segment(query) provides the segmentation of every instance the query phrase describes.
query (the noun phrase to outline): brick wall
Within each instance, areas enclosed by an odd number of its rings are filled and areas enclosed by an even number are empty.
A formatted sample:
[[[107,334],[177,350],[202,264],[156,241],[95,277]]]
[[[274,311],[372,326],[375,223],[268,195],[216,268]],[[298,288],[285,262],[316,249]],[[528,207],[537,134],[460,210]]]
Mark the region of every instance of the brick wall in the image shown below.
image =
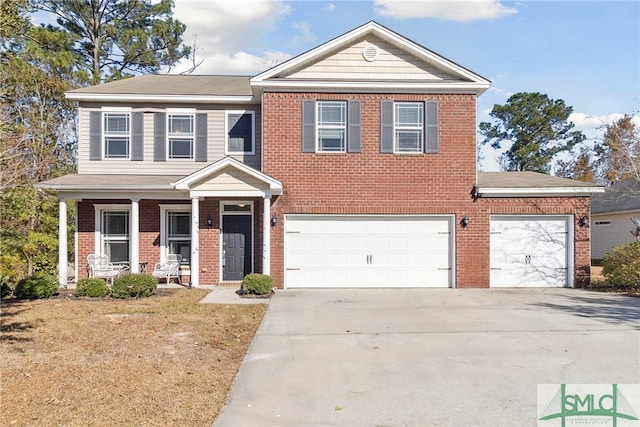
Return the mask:
[[[489,287],[489,219],[491,214],[573,214],[577,219],[589,213],[589,198],[498,198],[473,200],[471,193],[476,180],[476,101],[474,95],[425,95],[265,93],[263,101],[264,133],[264,172],[284,182],[284,194],[273,199],[272,212],[278,216],[279,226],[272,228],[271,251],[271,273],[277,286],[282,288],[284,281],[283,219],[285,213],[352,214],[454,214],[456,219],[456,283],[458,287]],[[361,153],[303,153],[301,149],[302,121],[302,103],[304,99],[329,100],[359,99],[361,103]],[[400,101],[416,101],[437,100],[439,104],[439,152],[435,154],[380,154],[380,102],[385,99]],[[589,249],[589,232],[576,225],[575,250],[576,286],[584,285],[588,279]],[[463,228],[459,223],[464,216],[472,218],[469,226]]]

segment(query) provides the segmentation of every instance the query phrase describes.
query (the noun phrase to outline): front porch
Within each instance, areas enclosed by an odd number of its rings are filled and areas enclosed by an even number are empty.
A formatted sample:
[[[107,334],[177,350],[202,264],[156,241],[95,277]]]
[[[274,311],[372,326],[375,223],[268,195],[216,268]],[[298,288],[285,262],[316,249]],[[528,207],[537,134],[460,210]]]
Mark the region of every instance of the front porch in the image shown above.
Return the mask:
[[[146,266],[146,273],[151,274],[156,263],[163,262],[168,254],[181,254],[181,277],[194,287],[227,283],[237,283],[249,272],[269,274],[271,265],[270,240],[272,223],[271,198],[282,193],[282,183],[230,157],[227,157],[185,177],[166,176],[156,177],[129,175],[69,175],[42,183],[41,188],[58,190],[59,204],[59,280],[62,285],[67,285],[67,202],[74,199],[77,203],[75,227],[75,278],[87,277],[85,267],[88,254],[106,253],[112,262],[128,262],[131,273],[142,273],[142,266]]]

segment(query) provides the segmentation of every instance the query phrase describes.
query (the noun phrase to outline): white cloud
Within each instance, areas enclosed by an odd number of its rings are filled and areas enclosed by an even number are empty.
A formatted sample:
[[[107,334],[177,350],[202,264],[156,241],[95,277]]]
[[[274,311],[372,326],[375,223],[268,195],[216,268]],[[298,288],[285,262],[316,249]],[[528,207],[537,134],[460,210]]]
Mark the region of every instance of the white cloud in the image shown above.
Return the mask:
[[[304,22],[296,22],[292,24],[293,28],[299,31],[299,34],[293,37],[291,44],[296,45],[301,43],[312,42],[316,40],[316,37],[311,30],[310,24],[308,22]]]
[[[283,52],[266,50],[263,41],[268,34],[276,29],[283,19],[291,13],[291,7],[282,0],[237,0],[232,2],[228,0],[180,0],[175,2],[174,17],[186,25],[183,40],[185,44],[191,44],[193,40],[197,40],[196,60],[203,62],[195,73],[200,74],[242,74],[253,75],[289,58],[289,54]],[[171,72],[179,72],[187,69],[192,65],[186,61],[174,68]]]
[[[333,3],[328,3],[324,10],[329,11],[329,12],[334,10],[336,9],[336,5]]]
[[[411,0],[374,0],[376,12],[384,16],[389,16],[396,19],[423,18],[436,18],[460,22],[468,22],[482,20],[492,20],[517,13],[516,9],[505,6],[497,0],[425,0],[421,1]]]

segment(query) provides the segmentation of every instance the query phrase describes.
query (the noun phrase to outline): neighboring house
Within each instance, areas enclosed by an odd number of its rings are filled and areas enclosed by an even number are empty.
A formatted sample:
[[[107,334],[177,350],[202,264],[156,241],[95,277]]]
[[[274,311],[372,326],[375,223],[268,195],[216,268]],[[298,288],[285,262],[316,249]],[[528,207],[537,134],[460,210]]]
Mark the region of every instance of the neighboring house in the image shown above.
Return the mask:
[[[133,272],[164,259],[169,252],[181,254],[192,285],[238,282],[249,272],[270,273],[278,287],[427,287],[582,286],[589,282],[590,251],[588,222],[591,194],[602,190],[590,184],[528,172],[476,173],[476,98],[490,87],[489,80],[372,21],[253,77],[148,75],[70,91],[66,95],[79,103],[79,134],[78,173],[46,181],[40,187],[59,191],[61,230],[66,230],[66,201],[77,201],[76,258],[80,266],[90,253],[107,253],[112,261],[129,261]],[[65,232],[60,234],[60,266],[67,266]],[[77,278],[87,275],[80,267]]]
[[[619,182],[605,189],[604,193],[594,196],[592,202],[591,233],[591,252],[592,262],[599,263],[614,246],[635,241],[636,237],[632,234],[637,228],[631,218],[640,218],[640,183],[636,178]]]

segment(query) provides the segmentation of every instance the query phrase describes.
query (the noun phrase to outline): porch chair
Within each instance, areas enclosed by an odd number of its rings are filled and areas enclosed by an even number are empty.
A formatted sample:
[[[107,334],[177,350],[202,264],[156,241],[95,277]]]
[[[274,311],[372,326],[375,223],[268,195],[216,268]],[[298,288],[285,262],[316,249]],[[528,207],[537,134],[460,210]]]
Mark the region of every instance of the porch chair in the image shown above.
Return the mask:
[[[170,254],[166,256],[166,261],[162,263],[156,263],[152,272],[152,276],[156,277],[160,279],[164,278],[169,285],[171,277],[175,277],[180,285],[182,285],[181,281],[180,272],[180,265],[181,255],[177,254]]]
[[[106,282],[113,284],[114,277],[118,276],[121,270],[108,261],[108,257],[103,254],[90,254],[87,259],[89,271],[89,277],[94,278],[98,278],[105,279]]]

